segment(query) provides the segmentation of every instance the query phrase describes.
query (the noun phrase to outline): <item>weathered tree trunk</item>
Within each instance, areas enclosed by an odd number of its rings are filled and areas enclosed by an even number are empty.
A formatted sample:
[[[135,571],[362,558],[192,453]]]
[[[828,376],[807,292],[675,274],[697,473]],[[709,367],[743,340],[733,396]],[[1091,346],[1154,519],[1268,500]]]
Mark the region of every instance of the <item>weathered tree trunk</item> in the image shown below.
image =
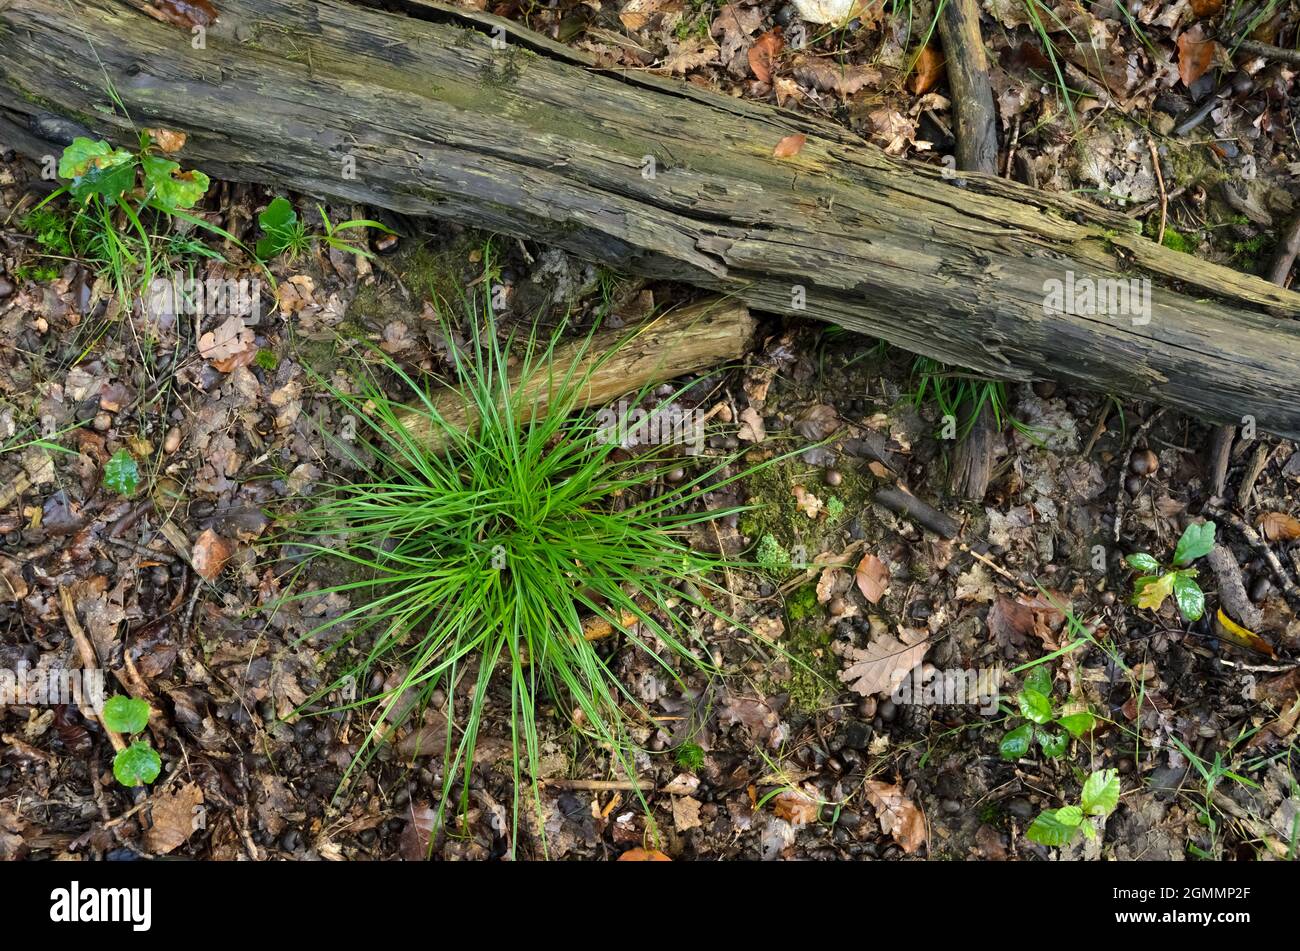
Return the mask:
[[[1262,429],[1300,438],[1296,375],[1300,346],[1300,295],[1144,240],[1136,222],[1070,196],[1044,194],[993,177],[961,174],[949,182],[935,168],[893,160],[839,127],[648,75],[603,71],[568,49],[486,15],[468,15],[419,0],[390,0],[399,13],[336,0],[216,0],[221,15],[195,50],[190,31],[154,19],[122,0],[0,0],[0,138],[31,154],[54,153],[67,125],[40,121],[55,112],[124,144],[135,137],[105,89],[107,75],[137,126],[166,126],[190,133],[183,159],[221,177],[257,181],[531,237],[652,277],[674,278],[734,294],[755,309],[785,313],[806,300],[804,312],[945,361],[1014,380],[1047,377],[1170,403],[1218,421],[1252,414]],[[1149,322],[1099,312],[1079,297],[1044,310],[1050,281],[1077,288],[1120,277],[1150,278]],[[776,143],[797,132],[808,138],[796,156],[774,159]]]

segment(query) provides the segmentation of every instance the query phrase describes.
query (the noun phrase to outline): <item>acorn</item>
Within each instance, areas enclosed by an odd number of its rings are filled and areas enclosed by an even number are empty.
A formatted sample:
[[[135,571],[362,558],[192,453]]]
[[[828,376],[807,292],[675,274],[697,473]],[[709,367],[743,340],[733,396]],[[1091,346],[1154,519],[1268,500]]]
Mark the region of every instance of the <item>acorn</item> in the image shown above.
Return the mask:
[[[1129,468],[1132,473],[1139,476],[1148,477],[1155,474],[1159,465],[1158,457],[1153,451],[1148,449],[1135,449],[1132,453],[1129,460]]]
[[[1131,475],[1126,478],[1124,485],[1127,492],[1130,496],[1135,496],[1141,491],[1142,485],[1142,480],[1139,476]]]
[[[830,469],[825,474],[825,481],[828,486],[833,487],[839,486],[843,480],[842,472],[834,469]]]

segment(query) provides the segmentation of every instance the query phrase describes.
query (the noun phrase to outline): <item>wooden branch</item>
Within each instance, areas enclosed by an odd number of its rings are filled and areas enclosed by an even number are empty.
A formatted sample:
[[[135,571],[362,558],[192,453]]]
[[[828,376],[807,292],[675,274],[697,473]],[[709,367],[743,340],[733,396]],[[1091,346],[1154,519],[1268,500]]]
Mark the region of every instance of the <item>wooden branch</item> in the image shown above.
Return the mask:
[[[385,10],[343,0],[223,0],[199,50],[190,32],[156,20],[118,0],[9,0],[0,6],[0,141],[33,156],[53,155],[79,131],[134,147],[137,127],[166,126],[189,134],[181,162],[215,175],[443,219],[538,240],[646,277],[678,280],[732,295],[754,309],[816,317],[974,371],[1013,380],[1049,379],[1176,406],[1217,422],[1253,415],[1262,430],[1300,438],[1296,366],[1300,359],[1300,324],[1300,294],[1147,241],[1136,222],[1071,195],[1042,193],[999,178],[964,172],[949,180],[939,168],[892,159],[841,127],[636,71],[601,70],[590,58],[500,19],[415,0],[384,0]],[[1074,299],[1048,306],[1051,281],[1099,286],[1127,279],[1151,281],[1140,319]],[[796,133],[807,138],[797,155],[775,158],[776,144]],[[109,81],[131,116],[123,116],[106,91]]]
[[[572,366],[574,379],[584,380],[581,407],[598,405],[656,383],[738,359],[746,352],[755,324],[744,304],[716,299],[664,314],[633,330],[612,330],[599,333],[590,341],[581,340],[557,346],[551,362],[558,374],[567,374]],[[460,392],[450,388],[432,398],[433,408],[449,428],[471,430],[478,421],[478,409]],[[402,426],[419,441],[434,448],[442,446],[447,429],[434,423],[429,412],[410,410],[401,417]],[[548,377],[535,375],[523,383],[522,404],[543,415],[550,399]],[[522,385],[517,371],[509,379],[512,390]]]
[[[992,175],[997,174],[997,118],[980,27],[980,14],[977,0],[945,0],[939,23],[939,31],[945,54],[946,69],[956,123],[956,158],[958,169]],[[977,404],[968,398],[959,409],[960,416],[975,415],[966,436],[953,446],[951,481],[954,491],[966,498],[978,501],[985,496],[992,475],[996,440],[999,435],[991,406],[986,400]]]

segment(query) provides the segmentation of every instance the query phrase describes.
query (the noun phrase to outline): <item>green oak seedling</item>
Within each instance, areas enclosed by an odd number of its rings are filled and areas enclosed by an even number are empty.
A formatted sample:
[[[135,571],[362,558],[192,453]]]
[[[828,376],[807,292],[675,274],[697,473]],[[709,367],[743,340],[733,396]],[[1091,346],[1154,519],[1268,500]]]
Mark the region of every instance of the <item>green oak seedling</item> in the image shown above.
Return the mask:
[[[102,713],[103,721],[107,729],[133,737],[132,743],[116,753],[113,763],[114,776],[122,786],[135,787],[152,783],[161,772],[161,760],[158,753],[146,741],[138,736],[147,726],[151,710],[147,701],[119,695],[111,698],[105,703]]]
[[[1000,755],[1007,760],[1015,760],[1027,755],[1036,739],[1046,756],[1056,758],[1063,756],[1068,748],[1071,737],[1078,739],[1090,732],[1095,726],[1095,718],[1092,713],[1086,711],[1064,714],[1054,709],[1051,698],[1053,678],[1044,664],[1030,670],[1017,697],[1019,713],[1027,722],[1005,734],[999,746]]]
[[[1027,838],[1040,844],[1053,847],[1067,845],[1081,829],[1089,839],[1096,837],[1096,829],[1089,819],[1093,817],[1105,818],[1112,813],[1118,804],[1120,788],[1117,770],[1108,769],[1091,772],[1084,784],[1079,805],[1069,805],[1056,809],[1044,810],[1031,824],[1025,833]]]
[[[1197,570],[1190,566],[1194,561],[1208,554],[1214,547],[1216,525],[1211,520],[1203,523],[1189,525],[1177,543],[1172,566],[1166,568],[1149,553],[1141,552],[1129,555],[1126,559],[1127,564],[1141,573],[1135,580],[1132,603],[1139,608],[1158,610],[1167,598],[1172,594],[1182,616],[1189,622],[1198,620],[1203,616],[1205,603],[1204,593],[1196,580]]]

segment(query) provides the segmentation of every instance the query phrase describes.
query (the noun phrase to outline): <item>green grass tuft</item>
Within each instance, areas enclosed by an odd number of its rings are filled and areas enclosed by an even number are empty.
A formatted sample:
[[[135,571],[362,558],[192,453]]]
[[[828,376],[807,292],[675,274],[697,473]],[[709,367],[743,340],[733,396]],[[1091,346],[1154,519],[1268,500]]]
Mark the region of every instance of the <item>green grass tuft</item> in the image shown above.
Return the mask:
[[[288,523],[288,538],[317,557],[345,561],[356,579],[323,590],[347,594],[352,608],[308,635],[330,634],[334,651],[355,650],[348,668],[307,703],[313,709],[332,699],[339,709],[370,705],[371,725],[345,780],[369,757],[415,697],[425,705],[436,689],[445,692],[448,724],[439,822],[456,801],[465,810],[474,749],[486,715],[506,724],[513,746],[514,832],[518,831],[520,790],[530,785],[539,807],[539,702],[554,704],[630,776],[636,751],[629,737],[633,725],[653,726],[649,713],[610,671],[606,643],[584,638],[584,620],[604,619],[667,672],[710,668],[709,654],[684,606],[733,622],[710,602],[728,603],[716,581],[724,559],[693,550],[686,537],[693,527],[737,510],[700,511],[702,495],[741,476],[723,474],[732,457],[703,461],[679,486],[664,488],[663,474],[682,463],[670,447],[654,447],[632,459],[601,431],[596,410],[582,410],[578,401],[588,379],[577,363],[555,362],[556,338],[501,342],[491,312],[471,316],[467,347],[453,356],[458,389],[480,423],[467,433],[438,414],[428,387],[374,351],[347,393],[318,380],[369,432],[368,446],[334,442],[362,473],[356,481],[335,483]],[[350,684],[366,684],[379,669],[399,671],[382,694],[340,703]],[[444,448],[434,450],[411,436],[402,419],[429,427]],[[517,384],[508,382],[510,352],[520,352]],[[400,384],[401,398],[389,397],[379,376]],[[539,389],[550,396],[545,410],[528,393]]]

